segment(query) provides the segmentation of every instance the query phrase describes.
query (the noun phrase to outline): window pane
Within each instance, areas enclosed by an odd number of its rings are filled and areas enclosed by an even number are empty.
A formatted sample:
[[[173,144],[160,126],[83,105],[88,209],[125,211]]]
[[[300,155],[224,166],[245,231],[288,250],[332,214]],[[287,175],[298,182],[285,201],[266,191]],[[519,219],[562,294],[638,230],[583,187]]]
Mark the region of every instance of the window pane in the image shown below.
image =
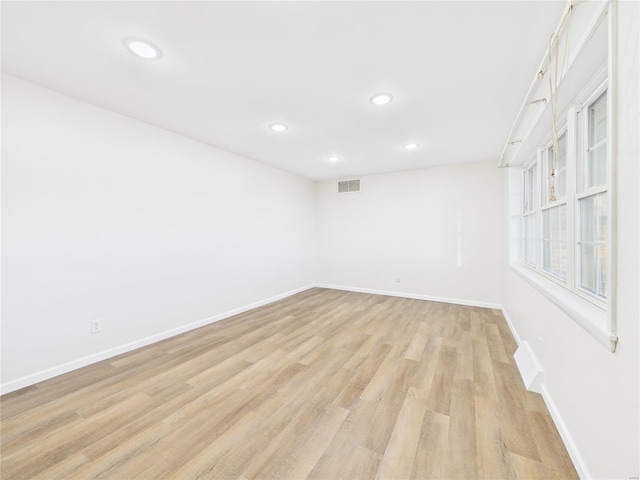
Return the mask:
[[[607,146],[607,95],[605,91],[588,109],[588,155],[586,171],[586,188],[601,185],[607,183],[606,160]]]
[[[595,230],[596,226],[594,221],[595,217],[596,203],[596,195],[579,200],[580,222],[580,238],[581,242],[595,242]]]
[[[607,269],[608,247],[605,243],[605,245],[598,245],[597,250],[596,280],[597,291],[595,293],[602,297],[606,298]]]
[[[535,214],[524,216],[524,262],[535,266],[536,260],[535,249],[536,245],[535,230],[535,221],[536,217]]]
[[[525,172],[525,212],[532,211],[535,207],[534,203],[535,201],[536,177],[536,165],[534,165]]]
[[[568,254],[567,243],[567,205],[563,205],[543,211],[543,269],[548,272],[564,280],[567,274],[567,258]]]
[[[567,136],[565,132],[559,139],[559,150],[556,159],[556,196],[559,198],[563,198],[566,194],[566,169],[567,147]]]
[[[580,272],[580,286],[596,294],[596,269],[595,248],[593,245],[583,244],[580,249],[580,256],[579,258],[581,267]]]
[[[607,130],[606,127],[606,112],[607,94],[605,91],[589,108],[589,148],[601,141],[606,139]]]
[[[558,138],[558,150],[555,156],[555,170],[556,170],[554,199],[551,192],[552,182],[552,172],[554,168],[554,159],[553,146],[547,149],[545,153],[546,158],[542,185],[544,185],[543,194],[543,205],[562,198],[566,195],[566,168],[567,146],[567,137],[566,132]]]
[[[597,238],[598,242],[608,242],[608,196],[606,191],[604,193],[597,195]]]
[[[579,200],[579,237],[578,242],[579,286],[601,297],[606,297],[608,254],[608,234],[609,230],[608,211],[608,196],[607,191],[599,194],[590,196]]]
[[[543,222],[542,231],[542,266],[543,270],[547,271],[551,271],[551,216],[548,210],[542,212],[542,224]]]
[[[542,201],[542,205],[546,204],[550,202],[551,192],[551,174],[553,162],[553,153],[552,147],[546,149],[544,156],[542,185],[543,186],[542,191],[543,196]]]

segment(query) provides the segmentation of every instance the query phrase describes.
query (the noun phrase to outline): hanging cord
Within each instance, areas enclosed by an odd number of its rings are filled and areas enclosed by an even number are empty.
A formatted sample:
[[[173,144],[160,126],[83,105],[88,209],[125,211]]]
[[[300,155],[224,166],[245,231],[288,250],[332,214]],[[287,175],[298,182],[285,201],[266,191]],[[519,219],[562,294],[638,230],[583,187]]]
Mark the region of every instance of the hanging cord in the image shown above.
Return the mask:
[[[550,176],[550,194],[549,201],[555,201],[558,199],[556,193],[557,166],[556,159],[559,149],[559,142],[557,122],[557,101],[559,82],[567,64],[567,60],[569,48],[572,11],[574,6],[571,4],[562,23],[567,22],[567,28],[564,54],[561,68],[559,71],[559,51],[560,35],[555,33],[551,35],[549,43],[548,53],[549,89],[549,101],[552,119],[552,141],[551,156],[552,166]],[[539,72],[543,75],[546,72]]]

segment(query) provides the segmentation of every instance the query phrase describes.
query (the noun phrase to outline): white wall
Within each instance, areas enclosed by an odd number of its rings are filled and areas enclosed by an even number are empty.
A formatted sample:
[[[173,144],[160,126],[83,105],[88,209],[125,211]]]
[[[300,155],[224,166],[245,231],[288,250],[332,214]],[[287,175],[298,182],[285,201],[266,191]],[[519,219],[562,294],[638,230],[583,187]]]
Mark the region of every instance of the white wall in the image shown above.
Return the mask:
[[[299,177],[70,98],[8,76],[2,79],[2,384],[20,385],[21,379],[58,366],[107,351],[312,284],[315,258],[314,183]],[[90,335],[90,319],[103,319],[103,333]]]
[[[360,193],[337,194],[336,180],[317,183],[318,282],[351,288],[396,292],[480,304],[501,303],[503,283],[502,266],[504,262],[504,220],[502,213],[503,179],[494,162],[484,162],[361,177]]]
[[[640,236],[639,231],[640,203],[638,194],[640,182],[638,163],[640,158],[638,135],[639,128],[638,21],[638,2],[619,2],[619,65],[617,78],[618,138],[617,200],[618,204],[616,237],[618,258],[616,311],[619,341],[616,353],[611,353],[536,290],[509,269],[506,274],[505,308],[521,339],[529,342],[544,370],[544,385],[547,397],[556,407],[555,413],[564,425],[564,431],[575,444],[574,454],[578,454],[578,465],[585,476],[606,479],[637,478],[639,471],[640,433],[639,410],[639,382],[640,348],[638,323],[640,316],[639,294],[640,290],[639,265]]]

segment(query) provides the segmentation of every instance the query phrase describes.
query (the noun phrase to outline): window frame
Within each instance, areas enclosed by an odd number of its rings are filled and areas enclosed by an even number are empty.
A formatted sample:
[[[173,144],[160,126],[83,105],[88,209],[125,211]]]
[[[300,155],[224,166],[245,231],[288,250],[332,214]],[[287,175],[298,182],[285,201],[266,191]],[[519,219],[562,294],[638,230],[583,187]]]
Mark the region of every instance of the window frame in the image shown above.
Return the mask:
[[[606,311],[611,292],[610,284],[612,276],[610,257],[612,248],[612,233],[611,184],[611,168],[612,158],[610,154],[610,145],[612,141],[610,126],[611,126],[610,111],[610,94],[607,82],[600,83],[584,101],[573,109],[573,114],[576,124],[581,124],[578,129],[581,134],[576,139],[576,149],[574,162],[575,168],[574,209],[574,230],[575,234],[572,242],[574,267],[573,272],[574,282],[574,290],[577,295]],[[582,265],[579,258],[580,206],[580,200],[606,192],[608,197],[607,226],[607,247],[608,251],[607,260],[607,284],[604,298],[580,286],[579,277]],[[606,92],[607,94],[607,110],[606,161],[606,169],[607,181],[603,184],[591,187],[585,188],[585,180],[586,160],[588,156],[588,109]],[[582,118],[578,119],[579,114]]]
[[[546,175],[549,151],[551,140],[549,135],[538,150],[535,159],[523,169],[520,183],[523,197],[519,216],[521,224],[520,254],[512,262],[512,268],[579,323],[614,352],[617,339],[614,328],[613,313],[614,247],[613,189],[612,174],[614,167],[611,87],[606,75],[596,82],[592,81],[577,98],[581,99],[568,107],[560,135],[566,134],[566,156],[565,195],[552,202],[543,203],[547,186],[542,177]],[[579,286],[578,248],[579,228],[579,200],[604,192],[608,194],[608,222],[607,226],[608,250],[606,300]],[[583,182],[584,163],[579,151],[588,149],[588,108],[607,91],[607,152],[606,161],[607,183],[580,191],[578,181]],[[543,268],[543,212],[566,204],[567,211],[566,226],[567,272],[565,280]],[[535,216],[536,234],[535,263],[524,262],[525,248],[525,218],[531,215]],[[533,208],[527,211],[527,174],[534,166],[536,174],[536,183]]]

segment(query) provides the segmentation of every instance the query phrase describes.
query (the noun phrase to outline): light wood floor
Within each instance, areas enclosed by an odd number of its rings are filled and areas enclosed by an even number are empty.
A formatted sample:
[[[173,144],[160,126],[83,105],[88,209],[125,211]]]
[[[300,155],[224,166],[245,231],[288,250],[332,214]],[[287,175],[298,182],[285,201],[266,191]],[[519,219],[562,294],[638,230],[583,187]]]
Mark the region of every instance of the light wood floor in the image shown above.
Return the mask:
[[[189,479],[199,478],[366,479],[487,478],[578,478],[540,395],[525,390],[512,358],[516,346],[500,311],[431,302],[320,289],[314,289],[269,305],[1,397],[2,479],[34,478]]]

